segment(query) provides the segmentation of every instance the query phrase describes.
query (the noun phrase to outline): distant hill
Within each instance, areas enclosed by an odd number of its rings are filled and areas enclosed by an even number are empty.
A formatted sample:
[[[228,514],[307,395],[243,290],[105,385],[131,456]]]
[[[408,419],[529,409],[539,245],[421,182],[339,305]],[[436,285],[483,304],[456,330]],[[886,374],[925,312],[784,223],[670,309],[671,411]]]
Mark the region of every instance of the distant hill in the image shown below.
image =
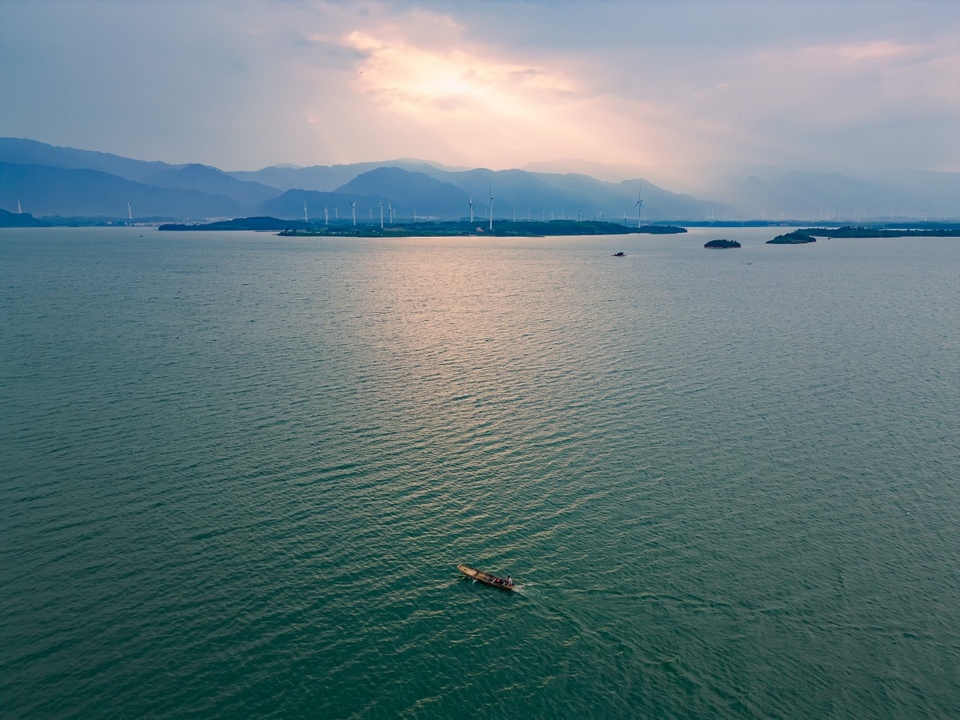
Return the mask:
[[[312,220],[322,218],[325,209],[331,220],[351,218],[350,202],[355,202],[358,222],[379,222],[379,202],[395,210],[395,220],[431,217],[449,221],[468,218],[472,207],[475,221],[487,219],[491,193],[495,219],[576,219],[636,223],[638,193],[642,198],[641,222],[676,223],[751,219],[807,221],[932,220],[960,218],[960,173],[907,171],[879,173],[868,181],[839,174],[760,167],[730,166],[730,174],[711,185],[712,200],[671,192],[640,177],[611,183],[584,174],[453,168],[413,159],[303,168],[275,166],[255,171],[228,172],[200,164],[176,165],[50,145],[23,138],[0,138],[0,208],[13,213],[19,200],[24,211],[40,220],[48,216],[118,219],[158,217],[192,221],[260,215],[302,220],[304,203]]]
[[[130,180],[146,183],[159,172],[182,167],[157,161],[152,162],[132,159],[106,153],[55,146],[27,139],[17,138],[0,138],[0,161],[9,163],[52,167],[68,169],[80,169],[95,170]]]
[[[394,167],[416,172],[422,172],[429,175],[436,171],[443,172],[442,168],[426,162],[407,160],[396,160],[379,162],[367,162],[344,165],[299,167],[273,166],[254,171],[234,171],[227,173],[237,179],[250,182],[256,182],[283,190],[297,189],[330,192],[349,182],[361,174],[384,167]]]
[[[281,194],[279,189],[254,182],[241,181],[218,169],[200,164],[189,164],[178,168],[162,169],[149,177],[149,183],[160,187],[175,188],[185,190],[197,190],[212,194],[222,195],[234,199],[242,207],[244,212],[255,209],[262,203]]]
[[[154,187],[98,171],[86,169],[71,169],[0,162],[0,208],[11,210],[20,202],[23,210],[37,216],[51,215],[70,216],[99,216],[125,218],[131,213],[137,217],[154,216],[176,218],[232,217],[240,214],[241,207],[236,201],[228,197],[191,190]]]
[[[356,202],[357,222],[369,222],[374,219],[378,198],[339,193],[302,190],[296,189],[287,191],[263,203],[259,211],[263,214],[279,218],[303,220],[305,206],[309,218],[315,221],[324,218],[325,211],[330,220],[340,219],[344,221],[352,219],[350,202]]]
[[[954,218],[960,215],[960,174],[952,173],[923,174],[903,173],[898,180],[887,175],[881,182],[858,180],[839,173],[818,173],[803,171],[792,171],[766,180],[755,174],[740,181],[731,180],[717,191],[721,198],[739,217],[777,219],[782,217],[816,222],[833,219],[894,219],[906,217],[916,220],[922,216]]]
[[[413,160],[301,168],[277,166],[250,172],[227,172],[200,164],[174,165],[136,160],[109,154],[54,146],[20,138],[0,138],[0,162],[11,165],[4,170],[4,184],[0,189],[0,206],[13,211],[19,199],[36,215],[127,217],[127,201],[136,217],[159,215],[173,219],[197,219],[262,214],[291,219],[302,219],[304,202],[311,218],[320,218],[325,208],[331,217],[351,218],[350,201],[357,202],[357,221],[378,222],[380,201],[393,208],[397,218],[430,217],[453,219],[469,217],[471,197],[475,219],[482,220],[488,216],[490,191],[494,196],[494,216],[500,218],[623,220],[633,223],[637,190],[644,188],[644,221],[691,218],[702,219],[712,205],[690,197],[674,194],[641,180],[618,183],[603,182],[584,175],[556,175],[515,170],[493,171],[483,168],[464,170]],[[95,171],[100,175],[69,174]]]
[[[360,175],[337,189],[337,193],[373,197],[382,198],[384,203],[392,205],[398,217],[413,217],[415,213],[420,217],[431,216],[446,218],[459,217],[469,214],[469,197],[465,191],[453,185],[441,181],[420,172],[414,172],[394,167],[376,168]]]
[[[637,193],[642,190],[644,199],[643,220],[700,219],[718,205],[666,191],[642,179],[612,183],[577,174],[556,175],[515,170],[494,171],[483,169],[453,172],[433,168],[428,174],[462,189],[473,199],[475,215],[487,217],[490,192],[494,197],[494,216],[512,219],[515,212],[517,219],[529,217],[536,220],[561,219],[574,219],[582,215],[583,219],[626,220],[632,224],[636,219]]]
[[[128,218],[131,213],[137,217],[204,218],[242,215],[254,210],[267,199],[280,194],[280,190],[254,183],[242,182],[215,168],[199,165],[171,165],[166,163],[140,161],[109,154],[54,146],[19,138],[0,138],[0,207],[13,211],[19,201],[24,209],[36,215]]]

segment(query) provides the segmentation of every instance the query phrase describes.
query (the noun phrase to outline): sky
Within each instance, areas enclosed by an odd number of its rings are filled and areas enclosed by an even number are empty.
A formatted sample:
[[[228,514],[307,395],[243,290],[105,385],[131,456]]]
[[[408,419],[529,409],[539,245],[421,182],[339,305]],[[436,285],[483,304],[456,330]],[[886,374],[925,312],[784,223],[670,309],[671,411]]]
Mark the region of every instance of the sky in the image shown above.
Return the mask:
[[[274,164],[313,165],[414,158],[456,167],[594,169],[601,175],[630,177],[638,171],[676,183],[698,168],[737,166],[817,168],[866,175],[882,167],[960,172],[960,2],[953,0],[868,1],[566,0],[424,2],[288,0],[252,1],[0,0],[0,136],[29,138],[48,143],[172,163],[200,162],[228,170],[251,170]]]

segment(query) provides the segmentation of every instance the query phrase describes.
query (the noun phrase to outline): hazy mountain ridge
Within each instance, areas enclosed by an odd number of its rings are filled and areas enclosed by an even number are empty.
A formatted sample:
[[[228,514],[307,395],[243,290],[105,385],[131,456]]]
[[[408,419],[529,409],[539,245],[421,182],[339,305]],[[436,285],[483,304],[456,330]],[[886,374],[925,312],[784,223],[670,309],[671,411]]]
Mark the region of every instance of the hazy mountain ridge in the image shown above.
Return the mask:
[[[428,216],[447,219],[469,217],[472,198],[474,217],[479,221],[489,215],[489,195],[493,191],[495,217],[614,219],[634,216],[635,191],[645,187],[645,219],[671,219],[679,217],[702,217],[706,204],[694,198],[675,195],[641,180],[615,185],[581,175],[554,175],[516,170],[494,171],[482,168],[463,170],[412,160],[301,168],[273,167],[251,172],[227,172],[200,164],[175,165],[129,159],[107,154],[50,146],[36,141],[0,138],[0,161],[35,170],[6,171],[0,193],[0,206],[13,211],[21,200],[24,210],[39,215],[106,215],[123,218],[129,201],[132,214],[187,219],[241,215],[270,214],[293,219],[302,219],[305,204],[310,217],[352,218],[350,202],[357,202],[357,221],[379,221],[379,202],[393,208],[396,217]],[[179,208],[171,191],[194,193]],[[83,169],[104,175],[87,177],[69,174]],[[149,188],[155,188],[155,197],[151,200]]]
[[[337,193],[365,196],[381,196],[385,206],[390,205],[398,215],[409,217],[415,214],[421,216],[451,217],[465,214],[468,209],[469,197],[462,189],[421,172],[416,172],[394,167],[382,167],[363,173],[337,189]]]
[[[164,187],[188,190],[198,190],[209,193],[223,195],[235,199],[245,208],[255,209],[264,202],[281,194],[281,190],[257,182],[241,181],[216,168],[198,164],[190,164],[182,167],[161,170],[150,177],[150,184]]]
[[[263,203],[260,207],[259,213],[279,218],[303,220],[305,209],[308,217],[316,219],[322,218],[347,220],[352,217],[351,201],[357,203],[357,222],[369,222],[374,220],[375,209],[379,200],[375,197],[312,190],[292,189],[284,192],[280,195]]]
[[[414,172],[421,172],[430,176],[433,171],[444,170],[433,163],[403,159],[378,162],[366,162],[344,165],[298,167],[272,166],[254,171],[233,171],[226,173],[236,179],[248,182],[255,182],[283,190],[299,189],[326,192],[332,192],[361,174],[384,167],[397,167]]]
[[[742,213],[757,218],[775,219],[781,216],[814,220],[830,219],[834,217],[871,218],[903,214],[905,208],[921,208],[928,204],[917,195],[896,187],[879,183],[861,181],[835,173],[817,173],[793,171],[769,181],[754,175],[738,183],[733,183],[724,198],[729,204],[735,203]]]
[[[29,139],[19,138],[0,137],[0,161],[9,163],[46,166],[67,169],[84,169],[95,170],[130,180],[149,183],[151,178],[161,171],[183,168],[183,165],[173,165],[159,161],[144,161],[101,152],[84,150],[68,147],[55,146]]]
[[[0,162],[0,207],[13,212],[19,207],[35,216],[98,216],[124,218],[129,216],[146,217],[196,218],[234,216],[243,209],[234,199],[191,189],[164,188],[137,182],[96,170],[27,165]]]
[[[643,199],[642,216],[645,222],[761,219],[815,221],[902,218],[938,220],[960,218],[960,173],[888,172],[868,181],[836,173],[756,168],[752,175],[729,175],[713,182],[710,200],[666,190],[641,178],[609,182],[585,174],[452,168],[424,161],[402,160],[300,168],[274,166],[255,171],[225,171],[196,163],[181,165],[132,159],[106,153],[53,146],[28,139],[0,138],[0,208],[16,213],[19,202],[23,212],[39,216],[163,217],[180,221],[268,214],[291,219],[303,219],[304,204],[310,217],[352,218],[351,202],[356,203],[357,222],[378,222],[380,201],[399,218],[428,217],[455,219],[470,217],[471,207],[478,223],[488,217],[491,193],[495,217],[525,219],[575,218],[633,222],[637,217],[637,196]]]

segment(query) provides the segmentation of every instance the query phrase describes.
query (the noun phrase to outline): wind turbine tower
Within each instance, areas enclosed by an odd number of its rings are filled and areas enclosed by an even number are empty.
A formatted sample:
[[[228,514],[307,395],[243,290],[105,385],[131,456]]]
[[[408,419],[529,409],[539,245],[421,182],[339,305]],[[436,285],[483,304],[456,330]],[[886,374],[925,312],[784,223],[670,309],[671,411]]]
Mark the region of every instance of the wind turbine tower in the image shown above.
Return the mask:
[[[471,226],[474,221],[474,204],[472,200],[472,194],[469,199],[470,220]]]
[[[638,200],[635,206],[638,211],[638,222],[637,227],[640,228],[641,226],[641,215],[643,203],[642,198],[642,188],[641,191],[638,191]]]
[[[356,201],[351,201],[350,203],[352,211],[352,214],[353,226],[356,226],[356,210],[355,212]]]
[[[493,227],[493,204],[494,198],[492,195],[492,182],[489,191],[489,229],[492,233]]]
[[[306,203],[304,203],[304,222],[308,222],[308,216],[307,207]]]
[[[379,201],[380,217],[380,225],[382,231],[384,229],[383,210],[383,205],[382,200]]]
[[[128,206],[128,219],[132,221],[132,208],[130,203],[129,200],[127,204]],[[18,209],[19,207],[19,200],[18,202]]]

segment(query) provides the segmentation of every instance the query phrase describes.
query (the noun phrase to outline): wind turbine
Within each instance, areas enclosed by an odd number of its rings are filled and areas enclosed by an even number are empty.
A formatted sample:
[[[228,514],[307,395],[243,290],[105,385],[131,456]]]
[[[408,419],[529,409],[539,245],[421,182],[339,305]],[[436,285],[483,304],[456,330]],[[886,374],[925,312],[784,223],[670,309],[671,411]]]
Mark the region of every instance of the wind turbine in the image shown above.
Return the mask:
[[[128,208],[128,217],[131,221],[132,219],[132,208],[130,203],[129,201],[127,202]],[[18,208],[19,206],[19,200],[18,202]]]
[[[472,200],[472,194],[469,199],[470,221],[471,225],[474,221],[474,204]]]
[[[492,184],[491,182],[489,192],[489,229],[492,233],[493,227],[493,204],[494,198],[492,195]]]
[[[355,212],[356,201],[351,201],[350,203],[352,211],[353,226],[356,226],[356,210]]]
[[[308,222],[308,218],[307,207],[306,203],[304,203],[304,222]]]
[[[325,225],[329,225],[329,212],[327,207],[325,207],[324,214],[325,221]]]
[[[18,214],[22,214],[22,209],[20,200],[18,198],[18,206],[17,204],[18,210]]]
[[[394,221],[394,211],[392,207],[392,201],[388,200],[388,221],[391,223],[395,222]]]
[[[382,231],[384,229],[383,210],[383,205],[382,200],[379,201],[380,217],[380,225]]]
[[[638,211],[638,225],[637,223],[638,230],[641,226],[641,215],[643,203],[642,198],[642,188],[638,193],[638,200],[635,206]]]

